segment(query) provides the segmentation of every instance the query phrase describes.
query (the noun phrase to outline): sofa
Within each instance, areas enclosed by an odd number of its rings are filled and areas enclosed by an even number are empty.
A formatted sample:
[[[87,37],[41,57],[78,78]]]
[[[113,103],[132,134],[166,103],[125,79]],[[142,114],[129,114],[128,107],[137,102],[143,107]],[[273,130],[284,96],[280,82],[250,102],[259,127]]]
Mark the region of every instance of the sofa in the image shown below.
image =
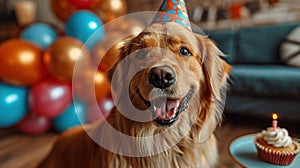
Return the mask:
[[[225,106],[225,114],[231,114],[264,118],[271,118],[271,114],[275,112],[279,115],[280,119],[292,122],[300,122],[300,68],[289,66],[281,59],[280,52],[280,46],[286,37],[299,23],[287,23],[285,24],[267,26],[255,26],[236,30],[220,31],[213,31],[207,32],[208,36],[215,41],[216,45],[228,56],[224,59],[233,67],[230,77],[229,83],[230,83]]]

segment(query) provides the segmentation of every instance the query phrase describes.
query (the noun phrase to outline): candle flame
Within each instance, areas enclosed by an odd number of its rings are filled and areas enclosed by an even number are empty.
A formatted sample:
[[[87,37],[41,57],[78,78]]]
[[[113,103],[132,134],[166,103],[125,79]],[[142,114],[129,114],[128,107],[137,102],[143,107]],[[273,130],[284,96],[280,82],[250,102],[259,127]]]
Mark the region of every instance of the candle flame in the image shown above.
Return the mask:
[[[272,116],[273,120],[277,120],[278,119],[278,115],[275,113],[273,113]]]

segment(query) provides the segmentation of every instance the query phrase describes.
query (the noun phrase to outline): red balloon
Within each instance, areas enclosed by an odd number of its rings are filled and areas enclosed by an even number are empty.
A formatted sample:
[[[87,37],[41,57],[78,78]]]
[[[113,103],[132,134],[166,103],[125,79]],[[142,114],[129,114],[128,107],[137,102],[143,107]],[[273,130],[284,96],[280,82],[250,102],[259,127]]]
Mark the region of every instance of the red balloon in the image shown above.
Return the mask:
[[[93,122],[101,120],[107,117],[114,106],[114,104],[112,98],[107,98],[109,97],[105,98],[104,98],[98,101],[98,105],[92,105],[88,106],[87,117],[88,122]]]
[[[53,13],[55,14],[57,18],[59,18],[61,21],[66,22],[70,16],[78,10],[79,9],[75,6],[69,3],[68,0],[51,0],[51,5]]]
[[[91,5],[95,3],[95,1],[99,1],[97,0],[68,0],[69,3],[79,8],[80,9],[88,9]]]
[[[63,112],[68,106],[71,103],[72,99],[72,92],[70,84],[58,82],[56,81],[46,80],[40,82],[33,85],[29,92],[29,106],[32,111],[33,112],[39,115],[41,115],[48,118],[52,118],[57,116]]]
[[[27,134],[34,135],[41,134],[46,132],[50,129],[51,125],[51,124],[50,120],[45,117],[41,116],[39,116],[33,113],[29,113],[26,117],[19,122],[17,126],[18,126],[19,130]]]

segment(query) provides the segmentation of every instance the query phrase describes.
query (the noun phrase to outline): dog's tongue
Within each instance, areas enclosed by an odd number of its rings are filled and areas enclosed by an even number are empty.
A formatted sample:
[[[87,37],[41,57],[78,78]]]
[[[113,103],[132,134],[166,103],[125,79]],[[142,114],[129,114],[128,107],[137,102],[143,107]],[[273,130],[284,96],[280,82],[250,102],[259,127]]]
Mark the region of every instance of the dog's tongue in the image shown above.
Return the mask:
[[[169,100],[164,100],[156,101],[154,104],[154,106],[155,114],[158,119],[165,120],[169,120],[175,117],[176,113],[177,110],[180,104],[181,100],[177,100],[167,99]]]

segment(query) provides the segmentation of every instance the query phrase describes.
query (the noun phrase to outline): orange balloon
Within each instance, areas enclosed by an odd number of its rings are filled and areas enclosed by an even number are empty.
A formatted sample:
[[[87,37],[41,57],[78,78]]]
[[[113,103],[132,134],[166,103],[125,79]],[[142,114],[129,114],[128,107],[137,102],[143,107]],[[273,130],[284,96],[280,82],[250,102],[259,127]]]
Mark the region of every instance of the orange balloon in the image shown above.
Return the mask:
[[[107,78],[106,77],[105,73],[101,72],[102,71],[97,71],[95,75],[94,75],[95,91],[96,99],[99,100],[104,98],[107,97],[110,91],[110,83],[109,83]]]
[[[80,73],[87,69],[90,63],[90,54],[88,50],[83,44],[82,42],[74,38],[64,36],[66,37],[61,37],[54,41],[50,46],[45,53],[44,60],[50,74],[59,79],[70,82],[72,80],[75,64],[77,69],[76,73]]]
[[[140,21],[136,19],[134,19],[130,18],[132,19],[127,19],[123,21],[121,19],[120,22],[121,22],[118,27],[115,28],[119,28],[116,30],[119,30],[131,35],[132,34],[138,34],[145,28],[145,24],[144,24]]]
[[[85,71],[84,73],[79,76],[76,77],[75,81],[73,81],[73,89],[75,92],[75,96],[83,100],[88,101],[95,99],[98,100],[102,99],[108,96],[110,92],[110,84],[107,78],[105,73],[98,70],[99,71],[92,70],[92,68],[89,68],[91,69]]]
[[[95,12],[101,19],[104,23],[106,23],[114,19],[126,14],[127,10],[127,5],[125,0],[99,0],[101,1],[90,9]]]
[[[12,39],[2,43],[0,46],[0,77],[4,81],[10,84],[17,85],[30,85],[40,80],[44,74],[42,63],[42,49],[30,42],[20,39]]]
[[[53,12],[61,21],[66,22],[71,15],[79,9],[75,6],[69,3],[68,0],[52,0],[51,3],[51,5]]]

